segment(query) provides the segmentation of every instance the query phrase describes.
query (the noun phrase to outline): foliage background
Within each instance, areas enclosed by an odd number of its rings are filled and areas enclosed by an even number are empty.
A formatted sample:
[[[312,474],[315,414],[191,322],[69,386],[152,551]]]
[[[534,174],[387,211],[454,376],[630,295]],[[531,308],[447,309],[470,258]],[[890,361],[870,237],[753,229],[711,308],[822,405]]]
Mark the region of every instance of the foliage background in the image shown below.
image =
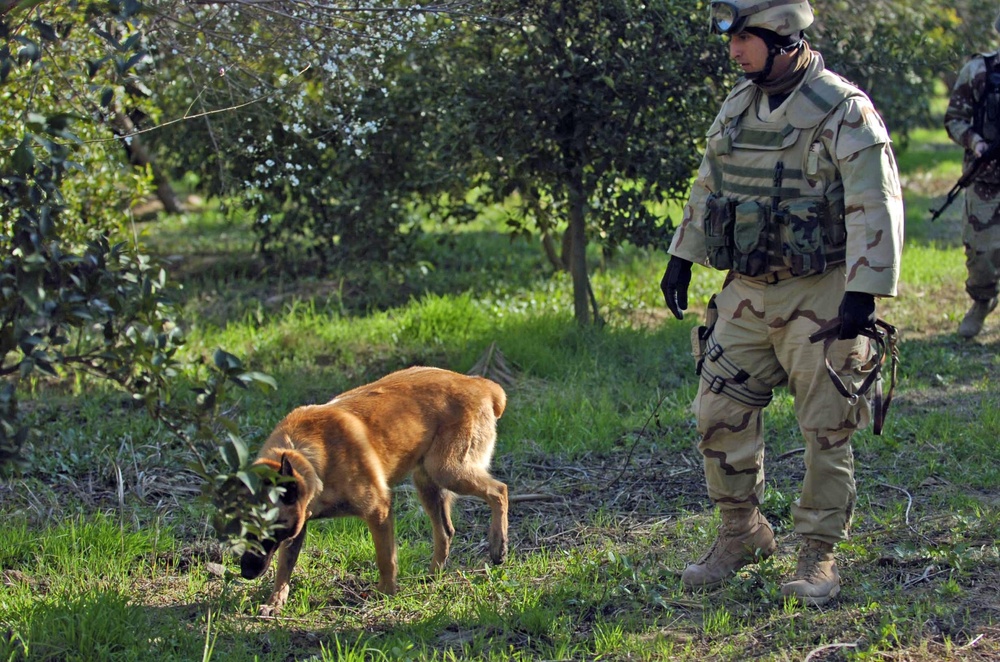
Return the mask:
[[[0,463],[19,474],[0,483],[0,655],[12,659],[545,658],[740,659],[840,655],[863,659],[992,659],[997,653],[996,328],[969,344],[951,335],[965,305],[957,209],[931,227],[925,212],[959,174],[960,154],[940,134],[921,125],[940,117],[940,94],[970,47],[990,47],[992,11],[980,3],[817,3],[816,45],[851,78],[866,80],[897,141],[907,196],[907,245],[901,296],[882,311],[904,331],[904,379],[888,435],[858,439],[859,476],[864,488],[855,538],[839,550],[848,590],[833,612],[811,613],[775,599],[795,553],[786,512],[799,480],[798,437],[787,397],[769,409],[771,470],[766,511],[779,525],[782,553],[716,594],[683,595],[675,571],[709,542],[717,522],[705,506],[689,411],[688,324],[666,323],[657,284],[666,258],[640,246],[665,240],[678,207],[665,192],[684,190],[684,166],[698,151],[696,117],[707,122],[734,72],[722,69],[721,44],[705,38],[702,3],[656,2],[668,21],[630,24],[649,48],[622,54],[623,42],[591,42],[582,56],[571,29],[640,11],[638,3],[448,3],[420,8],[373,3],[366,14],[334,3],[264,5],[125,0],[97,3],[0,0],[0,325],[2,368]],[[516,377],[495,470],[516,489],[515,554],[505,568],[482,567],[479,504],[462,504],[455,558],[444,577],[425,577],[426,525],[405,487],[397,497],[405,594],[388,600],[373,595],[370,541],[352,520],[317,527],[295,579],[295,602],[280,622],[253,617],[268,587],[238,582],[200,493],[224,497],[239,480],[240,448],[254,448],[287,410],[416,362],[467,370],[494,340]],[[686,104],[684,137],[628,136],[626,123],[590,123],[614,140],[649,141],[634,162],[679,178],[643,182],[624,166],[574,204],[584,211],[590,314],[603,328],[578,326],[579,285],[566,272],[561,235],[574,217],[558,171],[574,172],[558,137],[580,137],[547,111],[562,92],[588,95],[588,109],[623,109],[603,71],[658,100],[665,93]],[[166,180],[184,196],[185,213],[139,220],[135,206]],[[689,82],[683,96],[628,76],[626,65]],[[568,22],[551,34],[523,28],[521,9]],[[718,287],[718,274],[699,273],[692,286],[693,310]],[[697,60],[719,80],[699,80],[686,57]],[[588,83],[578,87],[544,77],[553,70]],[[683,48],[662,53],[667,29]],[[664,113],[644,118],[656,126],[675,121]],[[496,183],[516,177],[518,194]],[[265,395],[245,386],[279,385]]]

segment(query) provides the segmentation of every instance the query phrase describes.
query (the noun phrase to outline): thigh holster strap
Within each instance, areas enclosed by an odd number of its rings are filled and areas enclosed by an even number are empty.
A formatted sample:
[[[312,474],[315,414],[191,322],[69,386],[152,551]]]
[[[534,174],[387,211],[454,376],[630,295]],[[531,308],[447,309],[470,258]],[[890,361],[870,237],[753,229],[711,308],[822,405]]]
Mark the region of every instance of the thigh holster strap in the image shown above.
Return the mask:
[[[747,406],[762,408],[769,404],[773,396],[773,390],[769,385],[755,378],[724,356],[724,349],[712,336],[707,339],[708,346],[701,370],[701,377],[705,380],[708,390],[713,393],[724,395]]]

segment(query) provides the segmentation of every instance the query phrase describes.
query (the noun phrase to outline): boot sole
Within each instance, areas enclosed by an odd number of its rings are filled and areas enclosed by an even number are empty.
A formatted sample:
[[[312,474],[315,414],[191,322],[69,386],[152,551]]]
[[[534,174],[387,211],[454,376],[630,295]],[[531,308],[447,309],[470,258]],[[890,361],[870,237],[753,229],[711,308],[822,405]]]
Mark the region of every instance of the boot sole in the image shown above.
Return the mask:
[[[808,607],[817,607],[824,606],[838,595],[840,591],[840,585],[833,588],[828,594],[821,596],[802,596],[795,593],[783,594],[785,598],[795,597],[802,604]]]
[[[681,582],[683,589],[692,592],[701,592],[714,589],[722,586],[732,579],[745,567],[762,561],[774,555],[777,550],[777,546],[773,541],[770,550],[760,550],[747,560],[744,564],[733,570],[730,574],[715,582],[711,583],[691,584],[684,581],[682,576]]]
[[[958,333],[964,339],[969,340],[980,334],[985,323],[985,318],[997,308],[998,300],[995,296],[990,302],[993,305],[988,305],[982,320],[974,330],[971,328],[967,328],[963,329],[966,320],[964,319],[959,328]]]

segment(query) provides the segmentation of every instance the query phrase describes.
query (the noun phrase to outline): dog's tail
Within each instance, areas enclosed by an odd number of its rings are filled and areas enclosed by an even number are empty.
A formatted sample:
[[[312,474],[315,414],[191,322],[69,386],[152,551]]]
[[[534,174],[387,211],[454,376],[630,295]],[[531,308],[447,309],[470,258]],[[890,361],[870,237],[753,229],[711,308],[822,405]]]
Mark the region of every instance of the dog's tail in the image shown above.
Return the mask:
[[[489,386],[494,415],[496,419],[500,418],[505,410],[507,398],[504,389],[498,384],[492,380],[488,379],[484,379]]]

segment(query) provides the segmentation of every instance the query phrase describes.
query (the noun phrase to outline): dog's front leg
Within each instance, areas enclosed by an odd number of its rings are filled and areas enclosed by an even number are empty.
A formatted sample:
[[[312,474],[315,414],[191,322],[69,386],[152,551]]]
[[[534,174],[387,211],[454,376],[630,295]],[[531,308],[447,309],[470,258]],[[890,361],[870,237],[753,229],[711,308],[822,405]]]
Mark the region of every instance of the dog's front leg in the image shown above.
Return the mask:
[[[306,527],[304,523],[298,535],[284,542],[279,546],[275,582],[273,592],[266,604],[260,607],[260,616],[274,616],[278,614],[287,601],[290,589],[290,577],[295,566],[304,541],[306,536]]]
[[[394,524],[390,497],[376,507],[364,518],[372,535],[376,556],[376,562],[379,573],[378,591],[392,596],[397,590],[397,553],[394,535]]]

